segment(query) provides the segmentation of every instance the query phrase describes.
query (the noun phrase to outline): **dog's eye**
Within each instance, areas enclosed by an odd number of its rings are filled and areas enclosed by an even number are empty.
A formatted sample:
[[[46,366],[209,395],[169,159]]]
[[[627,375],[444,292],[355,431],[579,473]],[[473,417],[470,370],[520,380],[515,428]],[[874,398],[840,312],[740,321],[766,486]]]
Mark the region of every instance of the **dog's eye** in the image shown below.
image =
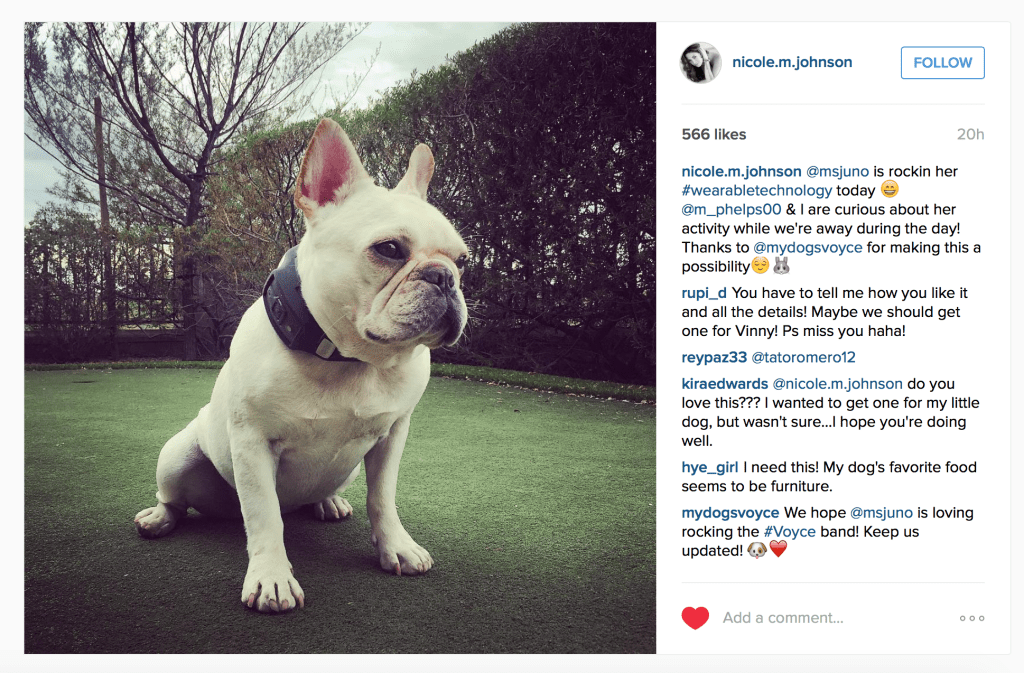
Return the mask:
[[[403,251],[399,245],[393,241],[386,241],[372,246],[375,252],[385,258],[395,260],[400,260],[404,259],[405,255]]]
[[[467,260],[467,256],[463,255],[455,260],[455,264],[457,268],[460,272],[464,270]]]

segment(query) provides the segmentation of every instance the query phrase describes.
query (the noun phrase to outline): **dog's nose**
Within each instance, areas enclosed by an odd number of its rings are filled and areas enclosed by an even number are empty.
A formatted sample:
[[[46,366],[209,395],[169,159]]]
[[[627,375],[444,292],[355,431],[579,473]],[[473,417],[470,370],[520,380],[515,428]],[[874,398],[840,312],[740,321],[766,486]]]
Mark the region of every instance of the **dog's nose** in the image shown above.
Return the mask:
[[[435,265],[427,268],[422,271],[420,277],[421,279],[436,285],[443,290],[454,286],[455,282],[454,275],[447,267],[440,265]]]

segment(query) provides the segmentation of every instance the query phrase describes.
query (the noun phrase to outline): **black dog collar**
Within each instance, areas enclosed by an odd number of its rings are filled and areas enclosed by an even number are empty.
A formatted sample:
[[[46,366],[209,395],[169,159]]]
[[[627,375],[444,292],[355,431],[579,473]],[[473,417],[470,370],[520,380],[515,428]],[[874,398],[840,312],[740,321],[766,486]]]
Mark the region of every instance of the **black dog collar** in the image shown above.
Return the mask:
[[[290,349],[312,354],[324,360],[335,361],[359,361],[355,358],[345,357],[341,355],[335,345],[326,335],[309,311],[300,291],[300,281],[296,267],[297,245],[286,252],[279,265],[268,277],[263,290],[264,305],[270,321],[281,340]]]

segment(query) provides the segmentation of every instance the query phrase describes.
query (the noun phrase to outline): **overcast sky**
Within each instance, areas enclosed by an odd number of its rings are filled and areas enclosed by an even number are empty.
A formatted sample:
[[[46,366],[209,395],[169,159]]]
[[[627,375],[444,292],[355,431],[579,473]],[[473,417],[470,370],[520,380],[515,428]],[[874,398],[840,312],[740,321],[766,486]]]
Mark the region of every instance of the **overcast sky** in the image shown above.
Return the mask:
[[[508,23],[373,23],[324,67],[323,80],[339,96],[343,95],[353,75],[365,71],[367,61],[379,44],[380,55],[349,106],[364,107],[368,97],[408,77],[413,70],[424,72],[444,63],[447,57],[468,48],[508,26]],[[39,205],[54,199],[44,191],[58,181],[53,160],[34,144],[25,139],[25,224],[33,217]]]

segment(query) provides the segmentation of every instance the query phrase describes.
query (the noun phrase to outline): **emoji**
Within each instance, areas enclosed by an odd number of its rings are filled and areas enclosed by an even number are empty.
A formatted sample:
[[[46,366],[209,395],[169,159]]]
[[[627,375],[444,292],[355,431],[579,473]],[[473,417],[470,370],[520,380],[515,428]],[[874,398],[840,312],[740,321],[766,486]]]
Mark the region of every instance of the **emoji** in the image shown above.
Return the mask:
[[[777,256],[775,259],[774,273],[782,275],[789,273],[788,256],[780,261]]]
[[[777,557],[781,557],[782,553],[787,549],[788,544],[785,540],[779,541],[774,541],[774,540],[770,542],[770,547],[772,551]]]
[[[756,559],[758,559],[766,554],[767,549],[763,543],[759,542],[751,542],[747,550],[750,555]]]
[[[899,190],[898,184],[895,181],[889,180],[886,181],[881,184],[881,191],[883,195],[890,198],[895,196]]]
[[[753,259],[751,263],[752,268],[756,273],[761,274],[765,273],[768,269],[770,263],[768,259],[762,256],[758,256]]]
[[[706,608],[702,607],[695,608],[691,607],[687,607],[681,612],[683,621],[694,630],[698,629],[708,621],[709,617],[709,612]]]

